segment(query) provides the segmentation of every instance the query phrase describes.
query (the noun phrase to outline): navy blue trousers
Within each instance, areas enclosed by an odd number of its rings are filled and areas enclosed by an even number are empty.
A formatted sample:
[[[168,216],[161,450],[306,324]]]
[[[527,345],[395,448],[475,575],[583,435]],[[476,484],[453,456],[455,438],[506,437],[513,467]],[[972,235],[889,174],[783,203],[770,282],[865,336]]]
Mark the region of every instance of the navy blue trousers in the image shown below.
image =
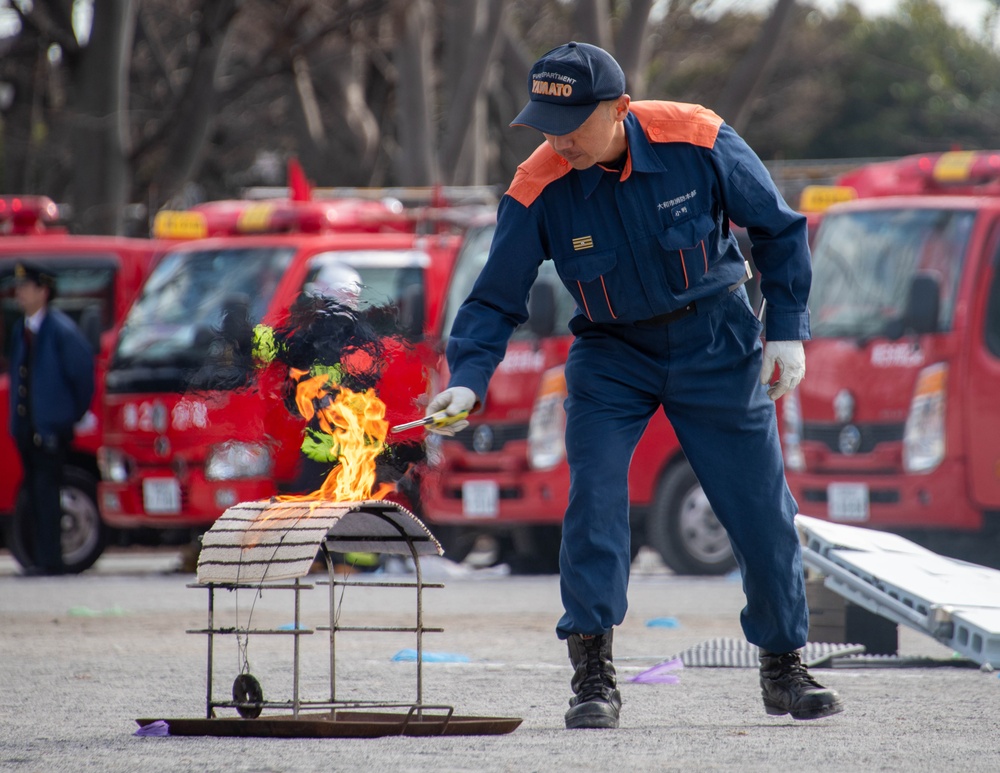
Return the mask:
[[[62,516],[61,495],[62,471],[68,451],[70,439],[49,435],[42,441],[36,442],[34,437],[18,437],[17,442],[24,471],[23,485],[27,494],[27,512],[19,514],[28,521],[21,524],[22,533],[30,544],[29,553],[33,561],[33,566],[44,571],[56,573],[65,571],[61,541],[62,530],[61,526]]]
[[[557,635],[564,639],[573,633],[601,634],[620,624],[626,615],[630,559],[628,472],[634,450],[653,413],[662,406],[716,514],[728,533],[741,571],[747,603],[740,615],[746,640],[771,652],[786,652],[805,645],[808,625],[800,544],[793,521],[798,508],[786,484],[774,405],[759,382],[762,357],[761,326],[751,310],[744,288],[734,291],[698,304],[697,313],[658,328],[646,329],[631,325],[577,325],[566,367],[568,393],[566,443],[571,482],[560,556],[561,590],[565,613],[557,624]]]

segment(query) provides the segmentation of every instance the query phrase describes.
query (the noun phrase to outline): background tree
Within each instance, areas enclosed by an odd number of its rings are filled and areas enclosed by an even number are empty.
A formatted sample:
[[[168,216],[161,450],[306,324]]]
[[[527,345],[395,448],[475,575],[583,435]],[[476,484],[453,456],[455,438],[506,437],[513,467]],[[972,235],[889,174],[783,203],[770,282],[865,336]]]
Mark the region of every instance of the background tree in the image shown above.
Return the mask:
[[[845,41],[850,54],[841,61],[840,76],[831,92],[831,107],[814,150],[834,156],[870,154],[892,155],[962,147],[1000,147],[1000,128],[996,122],[1000,113],[1000,65],[995,52],[973,41],[966,32],[947,26],[940,7],[930,0],[904,0],[895,18],[857,24]],[[862,115],[862,111],[872,111],[877,105],[877,120]]]
[[[507,126],[524,102],[527,73],[536,56],[569,39],[601,43],[621,60],[632,98],[665,98],[706,104],[736,126],[765,160],[899,155],[922,150],[999,146],[996,124],[1000,59],[992,45],[948,24],[933,0],[904,0],[895,16],[871,21],[848,3],[831,16],[794,0],[777,0],[760,13],[744,10],[707,14],[713,3],[678,0],[347,0],[331,3],[298,0],[0,0],[0,21],[15,19],[16,33],[0,40],[0,191],[41,192],[73,204],[75,230],[122,232],[126,201],[143,205],[148,216],[163,206],[185,206],[201,199],[235,196],[247,185],[283,185],[286,159],[298,156],[312,181],[322,186],[507,184],[519,162],[541,141],[536,132]]]

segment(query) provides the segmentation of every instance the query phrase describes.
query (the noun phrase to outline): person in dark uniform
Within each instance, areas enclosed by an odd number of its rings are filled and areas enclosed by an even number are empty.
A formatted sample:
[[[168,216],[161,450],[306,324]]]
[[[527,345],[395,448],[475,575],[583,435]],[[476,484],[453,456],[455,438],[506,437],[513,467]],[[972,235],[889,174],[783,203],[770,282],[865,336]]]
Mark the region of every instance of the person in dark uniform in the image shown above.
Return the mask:
[[[65,572],[61,547],[61,515],[60,492],[63,466],[73,437],[74,426],[86,413],[94,394],[94,351],[74,322],[64,313],[50,305],[56,291],[54,276],[41,265],[20,261],[15,267],[16,299],[25,315],[14,324],[11,364],[10,430],[18,449],[24,470],[23,488],[28,506],[23,515],[22,529],[29,547],[32,564],[24,570],[28,575],[57,575]]]
[[[740,617],[746,640],[760,648],[760,685],[766,714],[813,720],[842,711],[840,697],[811,678],[797,651],[807,642],[808,622],[800,544],[793,520],[798,508],[786,484],[773,401],[796,387],[806,371],[803,341],[810,335],[807,301],[812,278],[805,217],[788,207],[760,159],[724,119],[702,106],[664,101],[631,102],[620,66],[605,50],[583,43],[567,43],[545,54],[529,72],[529,102],[512,124],[540,130],[545,140],[520,167],[501,201],[489,259],[457,315],[448,340],[449,387],[431,400],[426,413],[456,417],[479,406],[514,328],[527,320],[527,298],[542,260],[551,260],[578,307],[569,327],[575,336],[565,368],[567,387],[565,445],[571,478],[560,556],[560,580],[564,611],[555,632],[567,642],[573,673],[567,728],[617,728],[621,703],[612,656],[612,633],[625,617],[630,563],[628,472],[633,452],[655,410],[664,410],[720,522],[726,527],[742,574],[747,603]],[[767,305],[765,345],[761,341],[762,325],[743,286],[749,274],[729,222],[746,227]],[[468,423],[462,421],[429,429],[450,435]]]

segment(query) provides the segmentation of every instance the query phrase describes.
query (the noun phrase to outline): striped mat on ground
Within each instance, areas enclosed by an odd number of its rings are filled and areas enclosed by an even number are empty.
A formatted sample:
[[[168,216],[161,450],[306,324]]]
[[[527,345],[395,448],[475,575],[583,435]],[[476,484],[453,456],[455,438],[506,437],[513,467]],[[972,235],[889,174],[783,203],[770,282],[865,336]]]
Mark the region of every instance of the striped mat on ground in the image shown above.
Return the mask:
[[[716,638],[696,645],[679,653],[673,657],[680,660],[685,667],[714,667],[755,668],[759,667],[759,649],[745,640],[733,638]],[[815,642],[808,642],[800,651],[803,663],[808,667],[820,667],[826,665],[834,658],[860,654],[865,652],[865,646],[860,644]]]

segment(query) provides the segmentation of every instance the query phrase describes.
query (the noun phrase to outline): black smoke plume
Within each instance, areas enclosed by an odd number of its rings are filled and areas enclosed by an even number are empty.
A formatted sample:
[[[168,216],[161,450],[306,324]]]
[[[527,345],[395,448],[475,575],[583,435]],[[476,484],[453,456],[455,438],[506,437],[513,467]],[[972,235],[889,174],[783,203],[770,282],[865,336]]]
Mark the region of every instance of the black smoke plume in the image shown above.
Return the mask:
[[[398,310],[394,305],[372,306],[356,309],[327,296],[302,293],[290,308],[286,319],[272,329],[254,326],[248,316],[249,302],[236,298],[226,306],[221,324],[207,344],[209,354],[204,364],[189,380],[190,390],[197,393],[235,390],[272,391],[265,383],[274,384],[274,369],[283,373],[280,400],[289,411],[298,416],[295,398],[298,383],[289,372],[293,369],[309,374],[318,370],[335,369],[340,385],[358,393],[377,388],[379,381],[386,377],[386,348],[391,341],[411,348],[412,342],[402,331]],[[422,443],[412,437],[393,443],[391,434],[377,464],[377,480],[398,482],[425,459]],[[303,458],[303,470],[293,487],[296,493],[309,493],[317,488],[332,467]],[[307,431],[318,431],[318,426],[307,427]]]

